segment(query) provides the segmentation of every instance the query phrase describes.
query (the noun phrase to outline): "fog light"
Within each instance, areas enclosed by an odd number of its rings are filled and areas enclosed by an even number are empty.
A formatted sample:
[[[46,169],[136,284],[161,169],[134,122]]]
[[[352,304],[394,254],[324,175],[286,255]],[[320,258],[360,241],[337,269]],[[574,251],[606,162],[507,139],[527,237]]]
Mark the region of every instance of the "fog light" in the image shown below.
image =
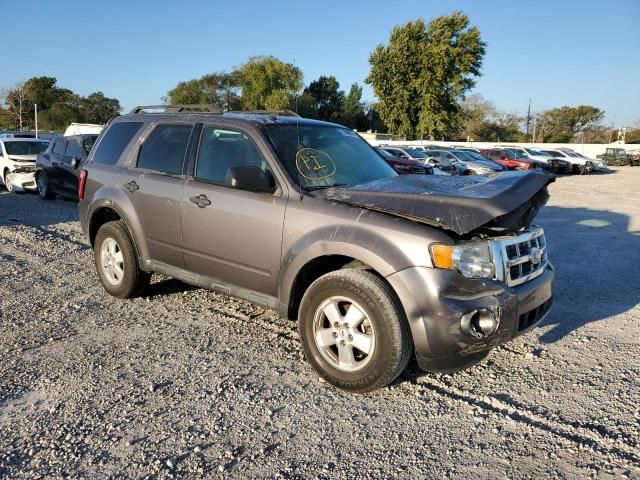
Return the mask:
[[[494,312],[488,309],[481,309],[479,310],[474,310],[465,314],[461,318],[461,329],[464,333],[472,336],[476,338],[484,338],[493,334],[497,329],[499,324],[499,320]]]

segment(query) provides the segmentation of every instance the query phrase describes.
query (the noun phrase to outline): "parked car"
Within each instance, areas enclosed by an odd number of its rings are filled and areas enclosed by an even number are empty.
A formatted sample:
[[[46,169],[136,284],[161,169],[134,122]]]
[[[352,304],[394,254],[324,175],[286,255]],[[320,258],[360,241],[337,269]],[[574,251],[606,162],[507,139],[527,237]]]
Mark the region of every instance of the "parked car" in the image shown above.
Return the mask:
[[[82,134],[84,135],[60,136],[52,141],[46,151],[39,155],[36,164],[35,178],[39,195],[44,199],[53,199],[56,194],[73,199],[77,199],[78,178],[80,165],[86,160],[93,145],[98,136],[94,134]]]
[[[630,164],[629,160],[628,155],[625,149],[621,148],[612,148],[610,147],[606,149],[605,153],[597,156],[597,158],[604,161],[607,165],[620,166],[624,166]],[[633,165],[637,164],[634,160]],[[640,165],[640,162],[637,163]]]
[[[510,170],[522,170],[541,169],[542,165],[541,162],[527,158],[507,148],[494,148],[490,149],[482,149],[480,154],[500,164]]]
[[[89,134],[98,136],[104,127],[103,125],[94,124],[78,123],[73,122],[69,125],[65,131],[64,134],[65,137],[76,135],[82,135]]]
[[[421,162],[425,165],[432,166],[434,174],[442,174],[453,175],[457,174],[461,175],[465,175],[469,173],[466,165],[446,160],[441,161],[437,158],[429,156],[429,150],[424,150],[422,146],[418,148],[409,146],[385,146],[384,149],[389,153],[402,159],[409,159]]]
[[[282,315],[296,321],[305,356],[323,379],[347,391],[366,392],[387,385],[402,373],[413,353],[421,367],[434,372],[468,367],[486,356],[489,350],[536,326],[550,310],[555,272],[547,257],[547,245],[543,230],[530,224],[548,197],[547,186],[554,178],[542,172],[521,172],[508,176],[474,176],[398,175],[357,133],[336,124],[276,114],[209,114],[159,112],[118,115],[101,134],[79,176],[79,222],[92,247],[98,276],[106,291],[119,299],[133,296],[148,284],[151,273],[157,272],[277,310]]]
[[[409,159],[402,159],[394,156],[382,148],[380,147],[374,147],[387,163],[399,174],[433,174],[433,168],[430,166],[418,161]]]
[[[573,172],[573,164],[569,161],[554,157],[542,151],[528,147],[508,146],[508,148],[518,155],[522,155],[525,158],[538,161],[544,166],[542,167],[556,174],[567,174]]]
[[[589,173],[594,170],[594,166],[592,162],[587,159],[580,157],[575,157],[569,154],[569,152],[557,149],[543,149],[542,152],[549,155],[555,159],[567,161],[572,164],[572,172],[581,175]]]
[[[11,137],[0,138],[0,170],[2,183],[8,191],[14,191],[35,190],[36,186],[34,178],[36,156],[46,149],[49,143],[47,140],[33,138]]]
[[[627,157],[630,165],[633,166],[640,166],[640,149],[636,149],[632,150],[628,150],[627,153]]]
[[[475,158],[468,152],[452,149],[440,150],[432,150],[428,151],[429,156],[441,162],[447,162],[458,165],[463,164],[467,170],[466,174],[481,175],[499,172],[505,170],[503,166],[497,163],[483,157]]]
[[[2,132],[4,133],[0,133],[0,138],[4,138],[8,139],[13,138],[36,138],[36,135],[32,133],[28,132]]]
[[[593,172],[594,171],[600,171],[608,169],[607,163],[600,159],[593,159],[586,156],[569,148],[562,147],[558,149],[566,153],[571,157],[580,159],[586,161],[591,162]]]
[[[451,148],[461,151],[468,151],[476,153],[480,153],[480,149],[463,145],[451,145]]]

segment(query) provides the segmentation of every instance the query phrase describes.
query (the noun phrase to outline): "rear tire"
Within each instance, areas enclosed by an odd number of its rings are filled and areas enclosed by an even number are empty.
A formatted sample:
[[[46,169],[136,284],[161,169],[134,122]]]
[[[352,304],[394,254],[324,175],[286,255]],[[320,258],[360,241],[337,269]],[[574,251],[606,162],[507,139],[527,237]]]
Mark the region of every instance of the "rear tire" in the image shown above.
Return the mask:
[[[306,358],[322,378],[336,387],[352,392],[364,393],[386,386],[402,373],[410,360],[413,345],[407,321],[401,305],[395,293],[387,283],[370,271],[355,269],[346,269],[328,273],[313,282],[304,295],[300,307],[298,318],[299,335]]]
[[[121,221],[111,221],[101,226],[97,233],[94,244],[94,257],[96,269],[101,282],[107,292],[111,295],[118,298],[130,298],[137,295],[150,284],[151,273],[140,271],[136,253],[125,226]]]
[[[50,188],[47,174],[43,172],[39,172],[36,177],[36,182],[38,193],[41,198],[47,200],[52,199],[56,196],[51,192]]]

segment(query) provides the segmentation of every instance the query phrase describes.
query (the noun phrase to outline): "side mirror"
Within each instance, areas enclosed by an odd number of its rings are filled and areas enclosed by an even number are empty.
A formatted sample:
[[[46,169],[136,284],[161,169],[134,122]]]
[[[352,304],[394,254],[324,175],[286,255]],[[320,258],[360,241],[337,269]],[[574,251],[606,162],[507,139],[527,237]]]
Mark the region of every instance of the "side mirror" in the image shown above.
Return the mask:
[[[276,187],[272,174],[269,172],[265,173],[259,168],[255,166],[240,166],[231,168],[227,171],[226,180],[227,185],[239,189],[252,191],[256,192],[273,193]]]
[[[82,160],[80,157],[73,157],[71,161],[71,166],[73,169],[77,169],[80,164]]]

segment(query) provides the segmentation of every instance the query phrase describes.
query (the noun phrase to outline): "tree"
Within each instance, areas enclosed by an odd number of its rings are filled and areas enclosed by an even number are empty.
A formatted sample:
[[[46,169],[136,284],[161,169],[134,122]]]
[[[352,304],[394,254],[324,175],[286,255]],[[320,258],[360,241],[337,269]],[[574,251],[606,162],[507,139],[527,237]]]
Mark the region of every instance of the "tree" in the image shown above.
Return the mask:
[[[104,96],[103,92],[95,92],[79,100],[82,119],[84,122],[98,124],[105,124],[112,118],[120,114],[122,109],[118,100],[114,98],[109,98]]]
[[[339,89],[339,83],[334,76],[321,76],[316,80],[312,81],[304,90],[303,95],[308,95],[313,99],[311,106],[314,112],[313,118],[330,121],[338,121],[340,117],[345,99],[345,93]]]
[[[218,72],[205,75],[198,79],[181,82],[173,89],[167,93],[167,99],[169,103],[176,104],[210,104],[215,105],[222,110],[240,110],[241,104],[239,74],[236,70],[232,72]]]
[[[523,119],[515,114],[502,112],[497,109],[494,103],[484,99],[481,94],[476,93],[465,99],[461,104],[461,109],[464,119],[464,126],[457,136],[461,140],[465,140],[471,138],[476,141],[519,141],[522,134],[520,129],[520,125]]]
[[[421,137],[425,134],[434,137],[441,137],[458,131],[463,119],[459,104],[467,91],[475,85],[474,77],[479,76],[486,45],[481,39],[479,29],[469,26],[469,18],[460,12],[456,12],[449,16],[436,17],[427,26],[421,19],[393,28],[388,46],[378,45],[370,57],[371,71],[365,82],[371,84],[378,99],[377,111],[392,132],[411,138]]]
[[[2,95],[5,105],[6,103],[7,108],[14,120],[14,124],[18,126],[19,130],[23,130],[25,126],[27,117],[29,101],[27,90],[25,86],[25,82],[18,82],[14,87],[3,90]]]
[[[261,56],[257,57],[250,57],[246,63],[240,66],[238,70],[242,92],[242,107],[247,110],[280,110],[294,107],[296,94],[302,89],[302,72],[292,64],[286,63],[272,56]]]
[[[368,127],[364,107],[362,100],[362,87],[355,83],[351,85],[349,92],[344,99],[340,113],[339,123],[340,123],[350,128],[362,131],[366,130]]]
[[[598,129],[598,124],[604,116],[605,112],[595,107],[587,105],[581,105],[576,107],[565,106],[557,108],[550,109],[542,113],[537,120],[536,137],[536,141],[558,143],[568,143],[575,139],[578,133],[584,134]]]

